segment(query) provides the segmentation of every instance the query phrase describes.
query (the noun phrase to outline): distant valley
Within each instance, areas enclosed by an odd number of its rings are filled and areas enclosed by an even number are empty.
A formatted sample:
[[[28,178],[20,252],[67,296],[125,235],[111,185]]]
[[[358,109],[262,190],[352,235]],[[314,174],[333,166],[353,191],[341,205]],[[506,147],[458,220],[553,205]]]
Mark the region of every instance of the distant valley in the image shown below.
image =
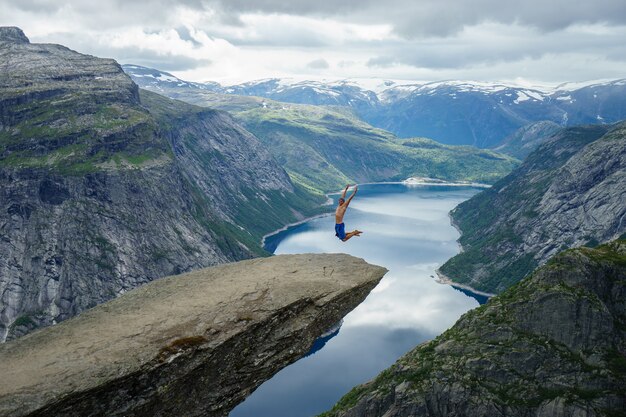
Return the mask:
[[[194,104],[190,104],[139,88],[115,61],[81,54],[56,44],[32,44],[19,28],[0,28],[0,69],[3,75],[0,91],[0,190],[2,239],[0,243],[0,341],[13,339],[40,327],[57,323],[157,278],[230,261],[268,255],[260,246],[261,236],[284,225],[327,210],[323,193],[335,190],[349,182],[401,180],[411,176],[433,177],[441,180],[494,182],[518,165],[517,159],[491,151],[467,147],[451,147],[426,139],[399,140],[389,133],[372,127],[344,109],[280,103],[258,98],[217,94],[200,87],[167,94]]]
[[[126,70],[140,86],[151,91],[193,104],[227,111],[263,142],[296,182],[310,189],[324,192],[338,189],[348,182],[362,182],[400,180],[410,177],[429,177],[450,181],[491,183],[506,174],[519,163],[516,159],[500,153],[467,146],[450,146],[425,138],[400,139],[391,133],[374,127],[363,121],[349,107],[300,104],[291,104],[258,97],[224,94],[208,86],[185,82],[159,72],[157,78],[166,80],[155,84],[152,70],[126,66]]]
[[[442,288],[463,298],[466,314],[441,335],[412,349],[379,376],[347,393],[324,417],[405,416],[624,416],[626,395],[626,78],[540,89],[493,83],[451,81],[405,84],[388,81],[299,82],[275,78],[229,86],[184,81],[166,72],[82,54],[61,45],[32,43],[18,27],[0,27],[0,344],[0,360],[10,378],[0,379],[0,415],[110,415],[206,415],[222,417],[277,371],[311,352],[314,341],[330,329],[337,336],[337,322],[366,298],[388,269],[345,254],[271,256],[260,240],[285,225],[316,220],[321,226],[305,237],[326,252],[340,252],[365,244],[381,266],[394,257],[412,283],[453,284]],[[328,196],[350,183],[401,182],[410,177],[435,181],[423,189],[467,189],[447,206],[438,192],[418,195],[397,190],[423,187],[397,183],[362,186],[359,197],[367,196],[367,187],[389,187],[378,200],[357,199],[348,215],[366,225],[364,236],[345,245],[328,231],[327,242],[319,245],[331,207]],[[377,325],[411,338],[425,329],[390,321],[391,304],[399,304],[390,261],[390,276],[376,290],[396,298],[364,313],[365,341],[377,336]],[[405,291],[400,317],[440,315],[441,299],[452,312],[454,301],[423,290],[419,301]],[[479,291],[492,298],[479,308],[473,297]],[[385,236],[376,246],[367,236]],[[434,221],[446,227],[429,229]],[[413,202],[428,198],[428,205]]]

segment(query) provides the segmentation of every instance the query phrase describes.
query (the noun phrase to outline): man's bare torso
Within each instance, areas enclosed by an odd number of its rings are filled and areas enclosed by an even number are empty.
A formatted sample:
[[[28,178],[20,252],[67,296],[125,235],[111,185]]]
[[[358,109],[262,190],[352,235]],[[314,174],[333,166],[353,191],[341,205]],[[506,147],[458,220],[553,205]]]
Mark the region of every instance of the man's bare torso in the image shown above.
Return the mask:
[[[336,224],[340,224],[343,223],[343,220],[348,204],[344,203],[344,204],[338,206],[336,209],[335,215],[336,219]]]

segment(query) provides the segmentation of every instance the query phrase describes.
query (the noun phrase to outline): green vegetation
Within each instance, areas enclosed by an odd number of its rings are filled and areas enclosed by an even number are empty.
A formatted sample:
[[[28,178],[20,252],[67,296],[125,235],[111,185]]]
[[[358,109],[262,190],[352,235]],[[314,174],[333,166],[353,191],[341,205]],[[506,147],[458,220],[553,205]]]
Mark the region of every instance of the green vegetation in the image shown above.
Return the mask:
[[[133,101],[105,97],[99,93],[86,93],[80,90],[69,90],[50,98],[36,99],[10,107],[10,127],[0,130],[0,168],[19,169],[39,169],[65,176],[81,176],[100,171],[136,170],[173,163],[175,159],[170,142],[183,127],[198,125],[200,130],[216,111],[192,105],[147,92],[141,92],[142,105]],[[256,255],[268,255],[258,244],[263,235],[303,216],[315,215],[321,211],[320,204],[326,200],[321,193],[306,186],[306,181],[295,181],[295,193],[272,193],[269,199],[248,188],[245,196],[233,196],[229,203],[235,211],[231,217],[236,225],[215,214],[214,202],[190,181],[188,185],[193,195],[194,207],[191,211],[195,221],[212,235],[218,247],[234,260]],[[192,142],[206,140],[204,135],[186,143],[194,156],[208,167],[214,166],[216,161],[223,163],[224,156],[216,148],[209,151]],[[103,255],[91,261],[101,270],[114,271],[114,264],[110,243],[100,236],[89,236]],[[155,263],[167,257],[167,253],[160,247],[148,248],[148,255]],[[182,245],[189,254],[195,252],[194,248]]]
[[[241,245],[248,249],[251,253],[257,256],[267,256],[268,254],[259,245],[260,236],[252,233],[244,229],[220,219],[210,210],[211,204],[207,196],[193,183],[187,180],[187,185],[191,191],[194,202],[191,209],[191,214],[196,222],[212,235],[216,244],[223,253],[231,255],[233,259],[243,259],[247,257],[244,249]]]
[[[626,377],[626,356],[618,351],[617,349],[613,349],[605,353],[605,359],[607,362],[611,371],[612,372],[623,377]]]
[[[236,225],[222,219],[203,209],[214,205],[201,189],[189,181],[188,185],[192,192],[196,203],[200,208],[193,211],[194,219],[212,233],[219,247],[227,253],[243,254],[240,242],[255,255],[268,255],[260,248],[259,243],[263,235],[279,228],[290,222],[321,213],[327,209],[320,206],[326,199],[322,193],[295,180],[293,192],[264,190],[261,194],[252,184],[241,184],[236,194],[227,196],[231,208],[230,217],[236,220]],[[194,123],[220,126],[220,129],[235,129],[237,125],[232,125],[219,118],[215,118],[216,111],[170,99],[152,92],[141,90],[141,98],[148,111],[155,116],[164,135],[174,137],[181,136],[180,143],[200,166],[212,167],[229,163],[227,157],[216,148],[207,148],[204,144],[207,138],[194,131],[181,131],[181,126],[188,126]]]
[[[562,128],[559,124],[549,121],[538,121],[522,127],[515,132],[493,149],[497,151],[517,158],[522,160],[535,149],[547,140]]]
[[[597,262],[601,262],[610,264],[614,264],[626,267],[626,252],[621,252],[615,249],[621,244],[626,243],[626,238],[621,237],[615,241],[595,247],[593,250],[589,249],[584,250],[585,255],[588,256]]]
[[[368,392],[369,390],[367,386],[363,385],[364,386],[358,386],[354,388],[350,391],[337,402],[330,411],[324,412],[317,417],[328,417],[335,416],[338,412],[347,410],[355,406],[362,395]]]
[[[0,167],[46,169],[65,175],[82,175],[100,170],[137,168],[156,160],[163,160],[171,158],[171,154],[165,141],[158,139],[155,123],[147,112],[139,107],[114,102],[104,103],[89,95],[74,91],[53,99],[29,101],[11,108],[13,122],[11,126],[0,131]]]
[[[516,166],[518,160],[492,152],[469,147],[457,147],[444,145],[428,139],[416,138],[402,141],[386,131],[373,128],[355,117],[323,107],[277,103],[237,112],[236,117],[253,133],[264,142],[294,179],[307,186],[324,191],[334,191],[347,182],[356,182],[400,180],[410,177],[429,177],[451,181],[492,182],[505,175]]]
[[[36,326],[36,324],[33,320],[30,315],[26,314],[27,315],[22,315],[20,316],[11,324],[10,329],[12,331],[16,328],[20,326],[30,327],[32,326]]]
[[[323,207],[319,205],[324,201],[324,197],[318,194],[313,195],[302,187],[296,184],[293,195],[287,196],[278,191],[271,191],[264,193],[270,198],[261,198],[254,188],[243,187],[242,193],[247,200],[247,204],[238,206],[235,216],[241,220],[241,225],[252,233],[258,234],[262,235],[279,227],[285,224],[285,220],[296,221],[293,210],[297,211],[308,217],[322,213],[328,210],[328,207]]]

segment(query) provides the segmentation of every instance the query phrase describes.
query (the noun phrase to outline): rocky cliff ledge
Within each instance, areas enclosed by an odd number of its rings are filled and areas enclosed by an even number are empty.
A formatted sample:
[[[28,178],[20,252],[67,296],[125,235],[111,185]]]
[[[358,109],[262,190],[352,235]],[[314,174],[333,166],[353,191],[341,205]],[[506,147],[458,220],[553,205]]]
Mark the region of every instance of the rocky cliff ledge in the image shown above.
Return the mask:
[[[231,409],[260,384],[284,366],[304,355],[318,336],[338,321],[363,300],[386,272],[384,268],[367,264],[364,260],[341,254],[325,255],[306,254],[278,256],[235,263],[157,280],[55,326],[38,331],[0,347],[0,416],[226,416]]]
[[[626,402],[626,240],[619,240],[595,249],[583,248],[563,252],[531,276],[480,307],[466,314],[450,329],[434,340],[420,345],[371,382],[354,389],[323,417],[406,417],[411,416],[434,417],[454,416],[477,417],[565,417],[625,416]]]

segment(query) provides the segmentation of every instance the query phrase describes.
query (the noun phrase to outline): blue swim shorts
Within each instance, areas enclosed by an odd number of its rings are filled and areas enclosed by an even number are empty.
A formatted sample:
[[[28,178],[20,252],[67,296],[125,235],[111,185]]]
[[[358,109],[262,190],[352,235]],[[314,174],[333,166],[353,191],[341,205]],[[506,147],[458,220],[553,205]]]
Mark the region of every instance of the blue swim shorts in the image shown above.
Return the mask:
[[[336,234],[334,235],[336,236],[341,240],[345,239],[346,235],[345,230],[345,224],[343,223],[339,224],[336,224],[335,227]]]

